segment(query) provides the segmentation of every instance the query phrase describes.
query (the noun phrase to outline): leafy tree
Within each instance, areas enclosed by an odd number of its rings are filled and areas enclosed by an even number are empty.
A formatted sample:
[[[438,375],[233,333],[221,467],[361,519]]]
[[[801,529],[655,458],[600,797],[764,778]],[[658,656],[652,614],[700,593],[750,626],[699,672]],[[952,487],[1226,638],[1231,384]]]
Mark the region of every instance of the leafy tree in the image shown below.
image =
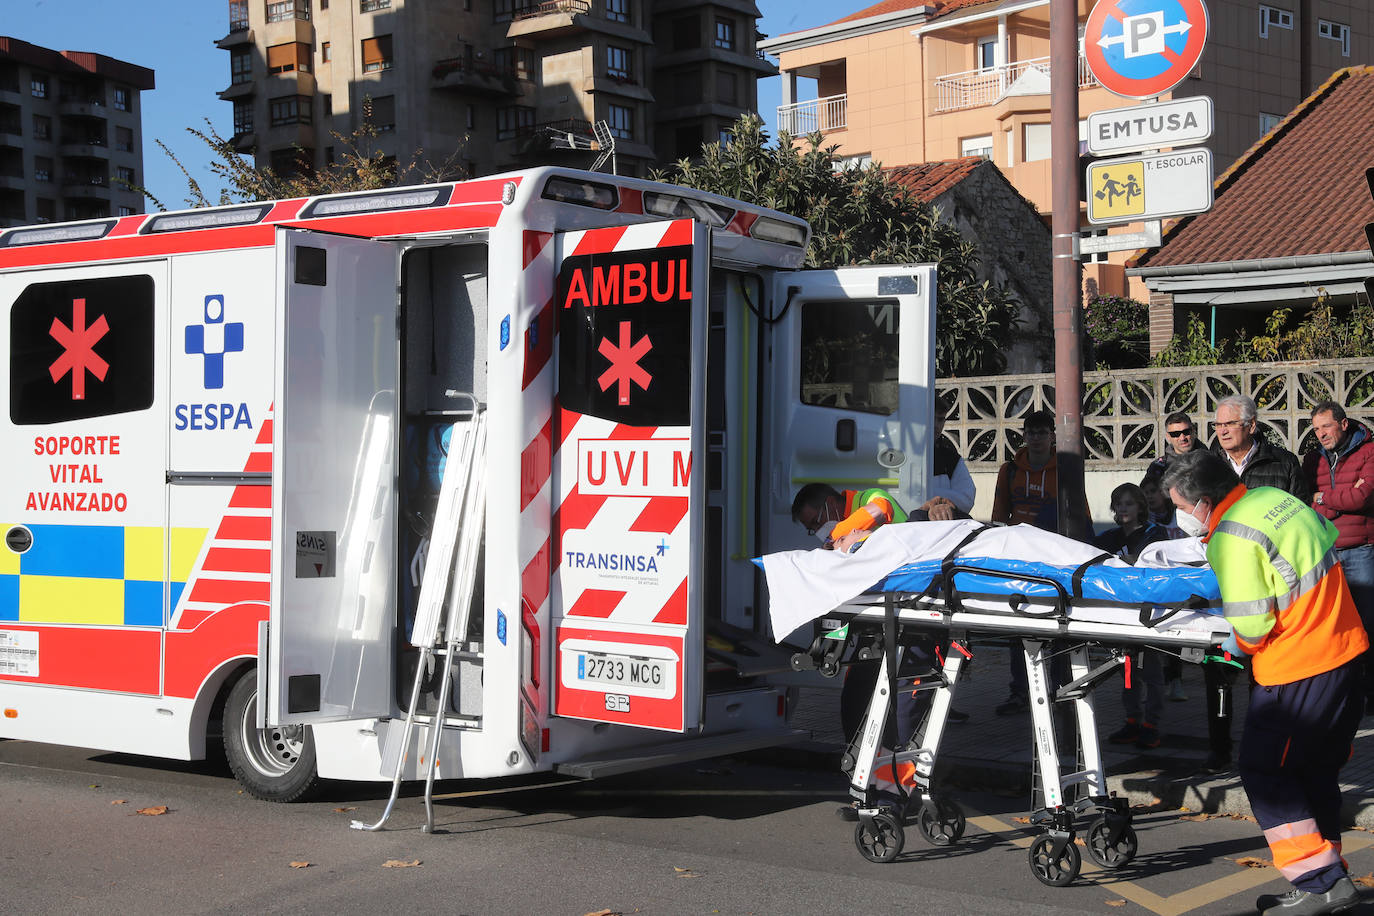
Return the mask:
[[[338,153],[334,162],[317,171],[305,157],[305,150],[298,148],[299,166],[294,174],[284,175],[267,166],[255,166],[250,159],[237,152],[231,141],[219,135],[207,118],[205,130],[188,127],[187,132],[207,146],[213,155],[208,167],[222,185],[213,199],[172,151],[159,139],[158,145],[180,170],[187,181],[186,203],[191,209],[254,201],[285,199],[455,180],[467,177],[465,170],[457,165],[457,151],[438,165],[422,159],[423,151],[418,149],[402,163],[373,146],[380,132],[371,121],[371,98],[363,101],[363,122],[349,136],[331,131]],[[147,197],[160,210],[169,209],[146,188],[133,188]]]
[[[1337,309],[1324,292],[1295,320],[1293,308],[1274,309],[1265,317],[1264,333],[1251,337],[1241,333],[1236,340],[1224,339],[1211,343],[1204,320],[1196,313],[1190,315],[1184,333],[1176,336],[1150,363],[1156,366],[1173,367],[1255,362],[1314,361],[1372,357],[1374,353],[1374,306],[1364,301],[1343,310]]]
[[[937,264],[937,370],[941,376],[992,374],[1001,371],[1017,320],[1018,305],[1002,288],[977,280],[975,246],[950,225],[940,222],[936,210],[889,181],[880,168],[846,168],[835,159],[836,146],[823,146],[820,133],[809,135],[801,147],[784,131],[772,146],[758,114],[745,114],[733,125],[731,142],[704,144],[699,160],[680,160],[655,178],[716,193],[803,217],[811,224],[812,238],[806,253],[807,267],[824,268],[864,264],[933,262]]]
[[[1149,330],[1148,305],[1128,297],[1112,296],[1092,296],[1086,302],[1083,313],[1085,338],[1092,354],[1091,361],[1098,369],[1124,369],[1145,367],[1149,361]]]

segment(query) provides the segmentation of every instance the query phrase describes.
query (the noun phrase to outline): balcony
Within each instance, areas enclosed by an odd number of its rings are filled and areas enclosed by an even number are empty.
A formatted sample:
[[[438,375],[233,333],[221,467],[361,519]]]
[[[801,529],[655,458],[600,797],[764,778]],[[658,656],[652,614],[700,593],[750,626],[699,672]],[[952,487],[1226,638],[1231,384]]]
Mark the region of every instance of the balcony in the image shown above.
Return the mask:
[[[59,154],[65,158],[78,158],[108,160],[111,155],[106,141],[102,138],[92,137],[84,139],[77,137],[62,137],[59,146]]]
[[[547,0],[545,2],[519,7],[513,12],[507,34],[508,39],[522,36],[539,35],[547,37],[573,32],[584,27],[585,23],[579,18],[590,15],[591,3],[586,0]]]
[[[935,80],[936,100],[934,109],[937,114],[992,105],[1009,96],[1049,94],[1051,58],[1045,57],[1015,62],[992,68],[972,70],[939,77]],[[1091,73],[1084,56],[1079,55],[1077,61],[1077,85],[1080,90],[1098,85]]]
[[[89,176],[72,176],[65,178],[62,183],[62,197],[69,199],[83,199],[108,201],[110,197],[110,190],[108,181],[104,176],[93,175]]]
[[[450,90],[499,97],[517,96],[521,93],[517,83],[518,73],[512,68],[465,57],[457,57],[437,61],[432,68],[432,88],[439,90]]]
[[[822,132],[842,129],[846,127],[847,111],[847,94],[840,94],[778,107],[778,130],[787,132],[795,136],[802,136],[818,131]]]

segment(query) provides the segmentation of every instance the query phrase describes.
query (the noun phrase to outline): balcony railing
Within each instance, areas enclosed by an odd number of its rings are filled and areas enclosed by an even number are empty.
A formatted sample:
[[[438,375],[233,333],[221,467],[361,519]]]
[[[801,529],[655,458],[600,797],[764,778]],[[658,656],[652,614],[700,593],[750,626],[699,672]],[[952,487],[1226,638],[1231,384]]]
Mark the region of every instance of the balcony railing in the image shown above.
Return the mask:
[[[229,7],[229,32],[245,30],[249,28],[249,17],[248,0],[231,0]]]
[[[845,128],[847,115],[847,93],[778,107],[778,129],[796,136]]]
[[[586,0],[547,0],[545,2],[519,7],[512,12],[512,21],[518,21],[556,13],[590,14],[591,4]]]
[[[1007,95],[1016,82],[1031,73],[1031,79],[1037,79],[1037,74],[1044,76],[1042,82],[1047,91],[1051,68],[1050,57],[1015,62],[992,68],[972,70],[939,77],[935,80],[936,98],[935,112],[955,111],[995,104]],[[1098,84],[1088,68],[1085,57],[1080,54],[1077,60],[1077,84],[1079,89],[1089,88]]]

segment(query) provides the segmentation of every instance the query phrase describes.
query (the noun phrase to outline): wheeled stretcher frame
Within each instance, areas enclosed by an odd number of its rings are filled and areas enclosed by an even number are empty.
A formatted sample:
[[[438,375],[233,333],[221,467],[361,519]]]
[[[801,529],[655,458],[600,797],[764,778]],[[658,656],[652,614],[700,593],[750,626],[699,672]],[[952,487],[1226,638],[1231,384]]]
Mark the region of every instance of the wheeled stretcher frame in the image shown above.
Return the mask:
[[[996,571],[947,563],[923,594],[883,593],[880,604],[849,604],[825,615],[810,650],[793,657],[796,669],[816,667],[831,677],[840,672],[846,647],[853,646],[856,661],[881,657],[880,670],[864,723],[847,752],[844,763],[859,818],[854,840],[861,854],[872,862],[891,862],[904,846],[904,825],[913,815],[922,834],[934,845],[952,845],[962,835],[966,821],[956,802],[934,791],[931,778],[963,663],[972,656],[967,648],[969,633],[1020,636],[1033,729],[1033,825],[1044,828],[1029,849],[1029,864],[1036,878],[1049,886],[1066,886],[1078,876],[1082,859],[1075,842],[1077,820],[1092,815],[1085,839],[1088,854],[1101,866],[1112,869],[1129,863],[1138,849],[1127,802],[1107,793],[1092,691],[1128,663],[1129,646],[1174,651],[1187,661],[1200,662],[1205,648],[1223,641],[1230,628],[1220,616],[1214,625],[1178,630],[1161,626],[1170,616],[1145,607],[1129,609],[1134,622],[1074,620],[1070,597],[1060,581],[1018,573],[1005,578],[1050,585],[1055,598],[1039,610],[1023,595],[1013,595],[1001,609],[984,600],[977,609],[968,608],[953,583],[960,572],[997,577]],[[882,748],[884,732],[894,714],[894,699],[899,689],[934,692],[923,726],[902,749],[892,752]],[[903,656],[916,639],[929,636],[932,629],[949,635],[949,648],[936,669],[897,678]],[[1052,703],[1072,703],[1078,750],[1075,766],[1066,771],[1061,763]],[[1050,666],[1054,654],[1068,654],[1070,681],[1052,692]],[[904,764],[914,765],[914,788],[908,793],[899,775]],[[1088,651],[1105,646],[1109,657],[1092,668]],[[878,785],[880,774],[890,775],[893,788]]]

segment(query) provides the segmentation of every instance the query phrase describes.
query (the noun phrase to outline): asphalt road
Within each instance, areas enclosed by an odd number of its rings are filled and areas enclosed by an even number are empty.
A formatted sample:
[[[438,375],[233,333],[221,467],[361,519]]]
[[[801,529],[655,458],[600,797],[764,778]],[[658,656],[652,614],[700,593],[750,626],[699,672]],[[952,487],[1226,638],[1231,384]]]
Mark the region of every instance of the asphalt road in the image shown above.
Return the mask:
[[[404,795],[386,831],[375,834],[348,829],[352,818],[374,819],[384,807],[385,786],[334,785],[326,799],[290,807],[259,802],[241,794],[232,778],[212,764],[186,764],[0,740],[0,913],[195,913],[228,912],[518,914],[839,914],[896,912],[937,914],[1152,913],[1160,915],[1252,913],[1256,894],[1286,889],[1272,867],[1248,867],[1238,860],[1268,857],[1253,822],[1221,817],[1190,821],[1187,811],[1136,811],[1140,853],[1130,865],[1108,873],[1085,861],[1083,875],[1069,888],[1046,888],[1028,870],[1028,800],[970,786],[953,791],[969,819],[965,836],[954,847],[932,847],[911,827],[903,855],[887,866],[865,862],[853,846],[853,828],[833,815],[845,792],[838,773],[797,765],[786,750],[712,761],[600,781],[547,786],[440,783],[436,834],[422,834],[423,804],[413,792]],[[1351,831],[1345,849],[1355,876],[1374,872],[1374,836]]]

